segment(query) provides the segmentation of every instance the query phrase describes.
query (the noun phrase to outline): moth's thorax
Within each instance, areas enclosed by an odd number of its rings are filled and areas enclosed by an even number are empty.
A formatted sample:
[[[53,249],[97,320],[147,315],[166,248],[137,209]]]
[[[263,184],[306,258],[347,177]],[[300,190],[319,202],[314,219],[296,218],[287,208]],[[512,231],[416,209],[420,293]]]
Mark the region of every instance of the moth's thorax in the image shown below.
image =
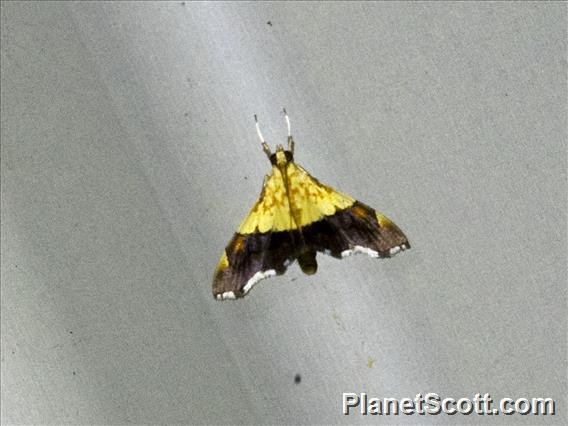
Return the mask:
[[[293,156],[292,152],[288,150],[284,150],[281,146],[278,146],[276,152],[270,156],[270,160],[272,165],[275,165],[281,167],[287,164],[288,163],[293,161]]]

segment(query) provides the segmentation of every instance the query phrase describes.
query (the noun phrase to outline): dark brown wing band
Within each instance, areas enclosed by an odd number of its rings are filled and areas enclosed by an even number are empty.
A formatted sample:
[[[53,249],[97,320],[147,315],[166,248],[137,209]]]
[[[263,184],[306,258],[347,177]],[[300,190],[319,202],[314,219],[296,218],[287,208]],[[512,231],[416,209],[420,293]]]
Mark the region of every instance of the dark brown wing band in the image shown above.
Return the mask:
[[[213,288],[214,297],[221,299],[241,298],[260,280],[269,276],[283,274],[291,263],[299,257],[302,261],[302,269],[307,273],[314,273],[317,268],[314,252],[321,252],[339,258],[358,252],[364,252],[377,257],[390,257],[399,251],[411,248],[408,240],[401,230],[393,223],[387,219],[381,224],[378,219],[376,211],[362,203],[356,201],[352,206],[316,222],[294,231],[242,234],[235,234],[225,251],[228,263],[219,267],[215,274]]]

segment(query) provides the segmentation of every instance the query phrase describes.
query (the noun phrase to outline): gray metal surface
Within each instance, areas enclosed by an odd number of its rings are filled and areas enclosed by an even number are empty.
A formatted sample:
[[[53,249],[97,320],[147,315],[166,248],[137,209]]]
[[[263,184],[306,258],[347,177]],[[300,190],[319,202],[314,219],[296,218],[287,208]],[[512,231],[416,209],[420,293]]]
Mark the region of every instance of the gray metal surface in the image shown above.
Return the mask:
[[[2,2],[1,138],[2,423],[113,423],[565,423],[566,383],[566,3],[204,3]],[[286,142],[281,106],[288,107],[297,144],[296,159],[319,179],[386,213],[408,234],[413,250],[386,262],[356,256],[342,261],[320,256],[319,274],[307,278],[294,265],[286,275],[261,282],[244,301],[218,303],[211,296],[211,275],[221,251],[257,196],[269,165],[257,140],[251,115],[258,112],[266,139],[272,144]],[[348,417],[341,415],[341,392],[365,392],[378,397],[410,397],[430,391],[457,398],[487,392],[494,397],[554,397],[561,411],[553,418],[456,416]]]

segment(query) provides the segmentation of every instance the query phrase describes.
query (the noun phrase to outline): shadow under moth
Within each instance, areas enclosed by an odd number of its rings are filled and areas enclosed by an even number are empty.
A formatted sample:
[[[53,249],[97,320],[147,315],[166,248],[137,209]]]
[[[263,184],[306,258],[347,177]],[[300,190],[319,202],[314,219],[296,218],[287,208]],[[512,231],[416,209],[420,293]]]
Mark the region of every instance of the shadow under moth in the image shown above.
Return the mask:
[[[265,177],[259,198],[226,247],[214,272],[213,295],[218,300],[243,298],[256,283],[265,278],[282,274],[296,260],[304,273],[310,275],[317,271],[317,252],[342,259],[353,254],[362,253],[375,258],[388,258],[411,247],[402,231],[386,216],[363,203],[320,182],[294,161],[294,141],[291,135],[289,118],[284,108],[288,131],[288,148],[278,144],[273,154],[261,133],[255,114],[256,128],[264,150],[272,165],[271,173]]]

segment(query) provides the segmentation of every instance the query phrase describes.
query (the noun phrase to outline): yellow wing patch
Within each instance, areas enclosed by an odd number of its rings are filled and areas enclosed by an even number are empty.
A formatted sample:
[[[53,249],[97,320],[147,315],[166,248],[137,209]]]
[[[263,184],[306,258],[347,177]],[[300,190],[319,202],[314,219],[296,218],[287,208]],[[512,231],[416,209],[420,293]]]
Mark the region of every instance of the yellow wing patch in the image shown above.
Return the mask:
[[[388,227],[393,225],[393,222],[387,217],[383,214],[377,211],[376,214],[377,219],[380,226],[383,227]]]
[[[319,220],[325,216],[333,215],[336,211],[350,206],[356,201],[347,195],[340,193],[321,183],[300,166],[290,161],[281,169],[274,164],[271,174],[265,180],[260,197],[238,229],[238,233],[245,234],[259,232],[295,230]]]
[[[348,195],[339,192],[328,186],[321,183],[310,175],[307,171],[297,164],[291,162],[287,164],[287,173],[289,192],[293,215],[296,220],[299,227],[303,227],[319,220],[326,216],[334,215],[336,211],[350,207],[356,201]]]
[[[229,265],[229,263],[227,255],[225,250],[224,250],[220,260],[219,261],[216,268],[216,273],[221,270],[226,269]]]
[[[238,232],[242,234],[249,234],[255,232],[259,232],[263,233],[271,230],[278,231],[289,229],[294,229],[293,219],[290,214],[290,208],[282,174],[276,166],[273,166],[271,174],[265,180],[259,200],[255,204],[248,215],[239,227]]]

